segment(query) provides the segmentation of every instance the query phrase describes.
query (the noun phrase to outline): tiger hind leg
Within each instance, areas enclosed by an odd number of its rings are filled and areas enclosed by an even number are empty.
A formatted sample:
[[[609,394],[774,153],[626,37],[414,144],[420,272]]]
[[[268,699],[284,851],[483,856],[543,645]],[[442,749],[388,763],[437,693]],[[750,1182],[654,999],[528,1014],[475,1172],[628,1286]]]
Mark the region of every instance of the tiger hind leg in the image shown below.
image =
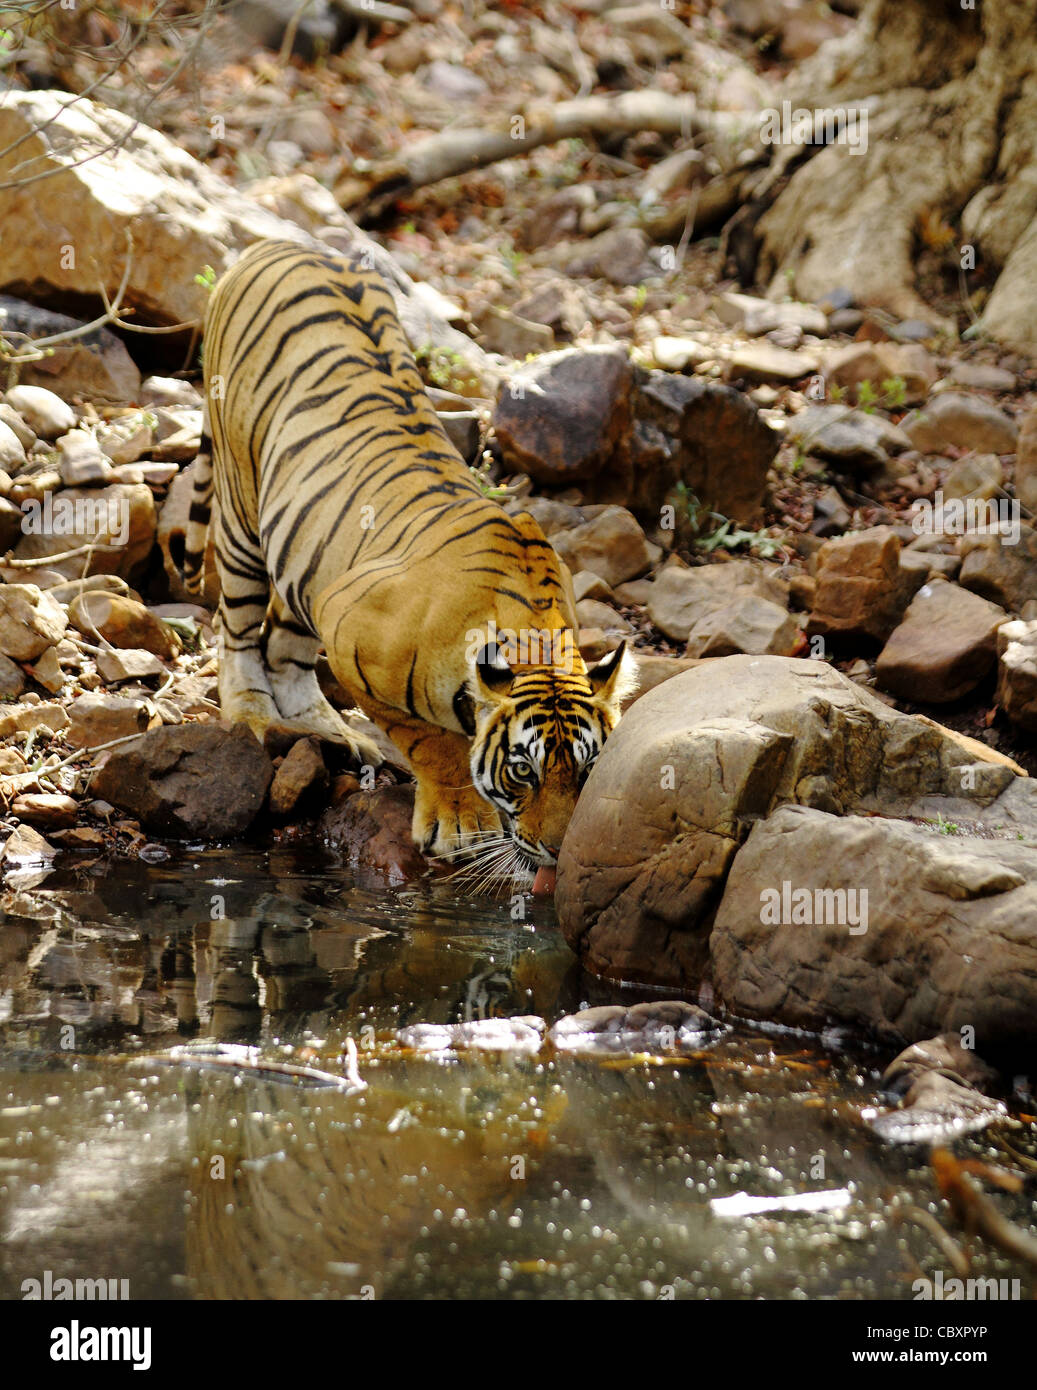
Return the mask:
[[[262,634],[269,601],[269,581],[259,544],[228,525],[221,513],[219,533],[215,549],[221,587],[221,594],[217,615],[219,647],[218,688],[222,717],[230,722],[245,722],[262,742],[267,726],[281,721],[262,650]]]
[[[382,755],[373,741],[349,728],[321,692],[314,668],[320,643],[306,628],[302,627],[275,593],[268,612],[264,648],[264,662],[280,723],[329,741],[348,746],[352,754],[363,764],[378,766],[382,761]]]

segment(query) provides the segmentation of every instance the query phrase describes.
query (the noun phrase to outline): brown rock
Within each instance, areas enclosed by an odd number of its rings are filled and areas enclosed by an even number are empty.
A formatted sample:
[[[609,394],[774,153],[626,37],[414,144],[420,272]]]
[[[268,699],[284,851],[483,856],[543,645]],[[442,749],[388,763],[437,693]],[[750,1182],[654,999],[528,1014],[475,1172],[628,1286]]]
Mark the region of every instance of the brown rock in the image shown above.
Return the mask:
[[[1014,475],[1016,494],[1020,502],[1031,514],[1037,512],[1037,407],[1032,407],[1022,419],[1017,443]]]
[[[826,542],[818,552],[814,606],[808,621],[807,634],[833,638],[854,638],[867,637],[884,641],[896,626],[909,598],[899,564],[900,540],[889,527],[876,527],[865,531],[851,533]]]
[[[67,795],[48,793],[26,793],[15,798],[11,808],[13,814],[20,820],[40,827],[57,829],[74,826],[77,815],[77,803]]]
[[[997,634],[998,670],[997,703],[1012,722],[1030,731],[1037,731],[1037,621],[1016,620],[1002,624]]]
[[[1000,490],[1003,482],[1003,470],[999,456],[995,454],[967,455],[952,465],[942,486],[943,496],[950,500],[971,497],[986,500],[995,497]]]
[[[318,830],[326,842],[342,852],[350,866],[375,870],[391,883],[399,883],[422,876],[427,870],[426,863],[414,844],[411,834],[414,788],[408,784],[358,792],[342,803],[328,809],[319,821]]]
[[[322,758],[318,741],[312,738],[304,738],[296,741],[277,769],[270,789],[269,802],[271,814],[283,818],[304,814],[308,806],[315,802],[328,787],[328,773]]]
[[[1012,536],[995,533],[968,533],[960,538],[959,551],[963,558],[959,576],[961,586],[972,591],[1012,612],[1020,612],[1024,604],[1037,598],[1037,530],[1025,523],[1020,523],[1018,544],[1013,543]]]
[[[15,776],[26,770],[26,761],[18,750],[9,746],[0,746],[0,776]]]
[[[606,632],[632,633],[633,629],[632,625],[608,604],[592,599],[585,599],[577,603],[577,615],[581,627],[597,627]]]
[[[799,806],[785,806],[755,826],[732,866],[710,940],[716,991],[733,1012],[816,1030],[838,1019],[886,1043],[902,1044],[968,1026],[974,1029],[978,1047],[1009,1042],[1033,1047],[1037,1036],[1037,850],[1014,842],[938,836],[921,827],[875,818],[833,816]],[[784,905],[774,908],[786,883],[809,894],[785,921]],[[817,888],[844,895],[839,899],[818,900]]]
[[[568,349],[543,355],[516,370],[501,390],[493,417],[493,427],[508,469],[527,473],[539,482],[558,487],[595,479],[595,496],[605,500],[626,502],[625,490],[619,481],[612,484],[609,476],[614,457],[627,451],[631,426],[631,396],[635,376],[624,347]]]
[[[726,604],[697,621],[689,633],[686,655],[690,657],[718,657],[741,653],[791,656],[801,644],[801,628],[795,618],[782,606],[751,592],[742,592]]]
[[[111,573],[128,579],[146,562],[154,542],[156,519],[154,498],[150,488],[143,484],[112,483],[106,487],[65,489],[55,495],[51,503],[53,517],[48,525],[45,510],[31,517],[32,531],[22,537],[15,551],[16,559],[36,559],[55,556],[91,543],[98,547],[88,556],[79,555],[67,560],[54,562],[54,569],[71,579],[80,577],[85,571],[90,574]]]
[[[745,379],[751,382],[774,381],[792,383],[818,372],[819,358],[809,351],[793,351],[764,342],[738,347],[731,353],[727,363],[727,375],[729,379]]]
[[[16,544],[18,539],[22,533],[22,526],[25,516],[20,507],[6,497],[0,497],[0,554],[6,555]],[[3,480],[3,475],[0,475],[0,484]]]
[[[52,863],[56,853],[54,849],[40,833],[30,826],[19,823],[0,849],[0,860],[7,869],[39,867],[46,867]]]
[[[78,697],[68,708],[69,719],[68,740],[74,747],[95,747],[113,740],[140,733],[161,723],[160,719],[147,702],[114,695],[91,692]]]
[[[143,604],[125,596],[103,591],[90,591],[76,598],[69,604],[69,618],[75,628],[85,636],[95,641],[98,634],[117,648],[144,650],[163,660],[170,660],[180,651],[180,643],[176,633],[148,610]]]
[[[6,700],[17,699],[24,691],[26,684],[25,676],[20,666],[5,655],[0,654],[0,700]]]
[[[17,662],[33,662],[63,637],[67,626],[67,619],[61,607],[46,593],[33,584],[1,584],[0,589],[0,653]]]
[[[84,334],[82,321],[8,296],[0,296],[0,328],[17,332],[34,339],[75,332],[76,336],[54,344],[40,360],[23,364],[19,369],[19,385],[48,388],[65,397],[73,396],[120,405],[133,402],[141,384],[140,374],[124,342],[106,327],[98,327]]]
[[[57,647],[49,647],[33,662],[27,664],[26,669],[36,683],[52,694],[57,694],[62,690],[66,678],[60,664]]]
[[[75,827],[52,832],[52,838],[62,848],[72,852],[95,852],[103,850],[105,846],[104,836],[101,831],[90,827]]]
[[[568,260],[565,271],[572,276],[601,276],[615,285],[635,285],[657,273],[648,255],[650,242],[645,232],[639,228],[618,226],[609,228],[579,245],[574,258]]]
[[[687,640],[698,623],[703,623],[713,614],[737,602],[746,595],[754,595],[782,608],[787,607],[788,585],[778,575],[778,568],[746,559],[691,568],[670,564],[663,568],[653,583],[647,606],[648,615],[654,625],[673,640]]]
[[[149,833],[182,838],[226,839],[243,835],[263,804],[273,776],[271,761],[246,725],[211,721],[153,729],[132,744],[114,749],[92,781],[91,792],[134,815]]]
[[[0,712],[0,738],[6,738],[17,732],[28,732],[37,728],[44,728],[53,733],[59,732],[69,725],[69,717],[64,707],[57,703],[41,703],[3,706]]]
[[[973,450],[981,454],[1003,454],[1015,452],[1019,429],[1011,418],[997,406],[981,397],[945,391],[928,401],[923,409],[903,419],[902,427],[916,449],[929,453],[941,453],[949,446]]]
[[[97,670],[103,681],[109,685],[116,685],[130,680],[143,681],[167,675],[166,669],[160,660],[150,652],[140,649],[110,650],[104,649],[96,657]]]
[[[1008,617],[1003,609],[945,580],[933,579],[920,589],[876,660],[875,673],[879,687],[905,700],[932,704],[953,702],[975,688],[995,667],[997,629]]]
[[[4,400],[23,420],[37,436],[49,440],[53,440],[75,428],[76,418],[74,411],[59,395],[44,387],[19,385],[12,388],[6,393]]]
[[[611,586],[636,578],[650,568],[662,555],[660,548],[647,540],[639,524],[630,512],[618,506],[608,506],[590,520],[570,531],[557,533],[552,538],[552,543],[559,556],[574,572],[584,570],[597,574]]]
[[[767,476],[781,439],[744,395],[726,384],[654,371],[642,383],[635,400],[635,425],[626,490],[630,504],[637,512],[658,518],[660,505],[687,506],[688,495],[696,499],[701,511],[711,511],[744,523],[756,518],[764,496]],[[685,492],[676,492],[677,483],[683,484]]]
[[[925,400],[938,375],[937,367],[929,353],[921,345],[897,344],[886,342],[859,342],[826,353],[824,360],[824,372],[830,384],[844,389],[856,402],[861,384],[868,381],[876,398],[884,396],[884,381],[900,378],[905,383],[905,401],[909,404],[917,404]]]
[[[573,591],[577,604],[585,599],[598,601],[606,603],[613,598],[613,591],[609,585],[597,575],[589,571],[581,571],[573,575]]]

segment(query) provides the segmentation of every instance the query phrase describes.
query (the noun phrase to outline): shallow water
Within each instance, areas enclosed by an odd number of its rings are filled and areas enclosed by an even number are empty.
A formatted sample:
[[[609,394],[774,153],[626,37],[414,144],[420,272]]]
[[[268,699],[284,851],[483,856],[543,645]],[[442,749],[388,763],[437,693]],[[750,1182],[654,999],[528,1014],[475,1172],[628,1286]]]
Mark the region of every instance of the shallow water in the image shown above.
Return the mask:
[[[0,1297],[21,1298],[25,1279],[126,1279],[131,1298],[548,1297],[587,1298],[914,1297],[913,1280],[950,1270],[922,1210],[963,1240],[937,1198],[925,1150],[884,1146],[859,1121],[861,1106],[880,1102],[877,1079],[890,1056],[741,1027],[695,1057],[662,1063],[474,1055],[448,1061],[415,1057],[392,1045],[401,1025],[536,1013],[550,1022],[585,1005],[653,997],[581,976],[559,935],[550,904],[530,903],[524,923],[512,923],[507,904],[458,898],[447,885],[398,891],[358,881],[331,856],[281,845],[267,850],[174,850],[164,863],[87,864],[4,894],[0,948]],[[339,1071],[344,1042],[357,1041],[364,1093],[303,1088],[261,1075],[189,1069],[139,1061],[196,1038],[255,1044],[263,1057]],[[957,1143],[955,1153],[1009,1164],[1002,1142],[1037,1160],[1036,1127],[1027,1122]],[[826,1211],[747,1213],[717,1199],[830,1192]],[[1034,1296],[1034,1272],[974,1241],[971,1276],[1020,1278],[1022,1298]],[[995,1196],[1000,1211],[1037,1234],[1033,1176],[1022,1194]]]

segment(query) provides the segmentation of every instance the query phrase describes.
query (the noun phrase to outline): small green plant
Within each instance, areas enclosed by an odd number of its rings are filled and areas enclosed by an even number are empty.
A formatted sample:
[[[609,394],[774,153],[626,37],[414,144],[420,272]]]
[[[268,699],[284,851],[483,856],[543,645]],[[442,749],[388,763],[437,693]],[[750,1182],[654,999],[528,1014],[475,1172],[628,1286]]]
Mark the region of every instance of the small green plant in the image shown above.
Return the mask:
[[[636,312],[639,312],[643,309],[647,299],[648,290],[646,284],[639,284],[636,288],[633,300],[633,307]]]
[[[962,832],[958,824],[944,819],[941,813],[938,812],[935,824],[938,833],[945,835],[956,835]]]
[[[881,393],[877,393],[872,383],[867,380],[862,381],[857,387],[857,406],[866,413],[873,413],[877,406],[889,409],[903,406],[906,399],[906,383],[903,378],[896,376],[884,379],[881,384]]]
[[[214,288],[216,281],[216,273],[213,267],[209,265],[205,265],[202,271],[193,277],[194,283],[206,290],[210,291]]]
[[[429,343],[419,348],[415,355],[417,364],[431,384],[445,390],[450,390],[462,395],[478,394],[480,387],[478,380],[467,369],[460,353],[454,350]]]
[[[480,463],[467,465],[469,470],[484,496],[493,499],[501,499],[509,496],[509,489],[495,482],[490,475],[492,460],[491,456],[486,454]]]
[[[721,524],[716,530],[698,541],[698,548],[708,554],[720,547],[730,550],[737,549],[744,545],[765,560],[781,552],[782,547],[780,542],[763,529],[752,531],[734,526],[732,519],[720,518]]]

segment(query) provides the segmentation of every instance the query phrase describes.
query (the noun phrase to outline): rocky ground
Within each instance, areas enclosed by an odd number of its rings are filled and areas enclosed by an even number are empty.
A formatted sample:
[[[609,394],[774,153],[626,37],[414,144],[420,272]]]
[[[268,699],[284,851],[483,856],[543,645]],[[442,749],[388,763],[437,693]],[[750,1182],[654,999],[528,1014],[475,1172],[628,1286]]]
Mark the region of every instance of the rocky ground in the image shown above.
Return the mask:
[[[458,108],[491,117],[523,98],[574,99],[602,83],[622,94],[649,68],[658,92],[690,92],[735,124],[765,105],[788,64],[854,20],[810,5],[733,5],[682,15],[679,46],[666,10],[587,5],[480,8],[474,17],[432,7],[316,63],[227,26],[217,30],[193,105],[166,95],[135,125],[129,82],[62,113],[46,48],[24,57],[0,115],[0,149],[21,137],[51,176],[31,187],[1,186],[0,324],[9,375],[0,410],[0,792],[4,870],[34,871],[61,854],[166,854],[160,840],[320,834],[397,881],[425,870],[409,842],[409,786],[397,759],[367,785],[331,746],[274,737],[265,748],[219,722],[211,609],[186,600],[178,572],[201,420],[196,328],[215,274],[260,235],[369,247],[391,278],[402,317],[450,436],[502,507],[531,510],[574,575],[584,656],[593,660],[627,640],[641,663],[644,718],[632,713],[600,769],[635,807],[658,783],[660,729],[671,728],[683,790],[702,785],[699,757],[733,768],[717,804],[680,813],[696,832],[658,837],[652,806],[621,838],[584,797],[560,869],[559,913],[573,946],[592,970],[688,988],[708,965],[739,1010],[814,1025],[826,1014],[907,1041],[988,1016],[1027,1036],[1033,931],[1016,927],[1037,821],[1027,783],[1037,718],[1037,377],[1033,362],[981,335],[957,337],[858,303],[837,283],[817,302],[764,298],[736,280],[719,240],[701,237],[696,209],[724,171],[722,149],[655,131],[562,141],[364,209],[370,239],[342,209],[360,197],[348,181],[398,147],[406,130],[448,135]],[[904,918],[902,892],[924,863],[917,913],[940,927],[968,900],[962,950],[973,951],[998,893],[1000,952],[965,995],[951,977],[929,997],[885,997],[868,956],[833,963],[830,991],[809,970],[792,1003],[777,988],[806,937],[749,941],[736,894],[759,892],[751,867],[787,850],[804,878],[821,862],[887,865],[889,932]],[[971,316],[938,260],[938,228],[919,261],[942,315]],[[97,297],[98,265],[121,322],[66,336]],[[767,657],[768,699],[755,704],[752,657]],[[999,985],[1013,951],[1026,966],[1007,997]],[[79,250],[56,265],[52,232]]]

